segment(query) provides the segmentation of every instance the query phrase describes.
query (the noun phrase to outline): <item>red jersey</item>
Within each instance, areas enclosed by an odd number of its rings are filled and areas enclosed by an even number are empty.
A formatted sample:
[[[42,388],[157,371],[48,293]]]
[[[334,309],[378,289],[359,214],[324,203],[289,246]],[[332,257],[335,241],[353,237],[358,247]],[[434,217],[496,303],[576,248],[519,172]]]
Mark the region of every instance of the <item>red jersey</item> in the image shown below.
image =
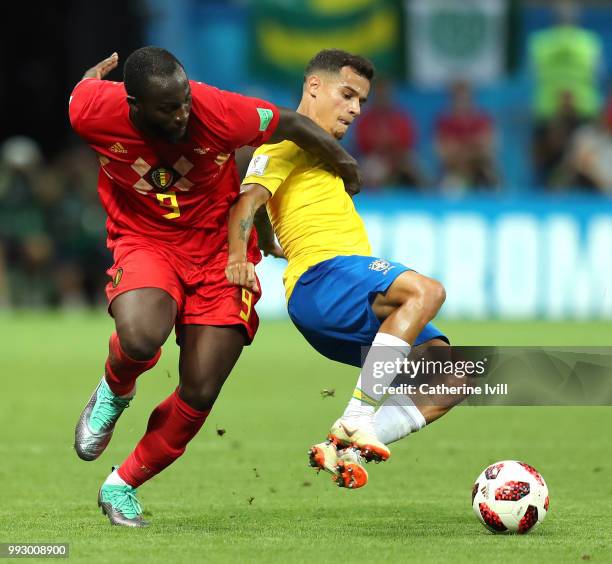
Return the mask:
[[[72,127],[97,153],[101,165],[98,184],[99,195],[107,214],[108,247],[112,249],[117,239],[125,235],[139,236],[171,245],[177,254],[183,254],[198,262],[206,259],[227,248],[227,226],[229,209],[239,193],[239,179],[234,157],[234,150],[245,145],[258,146],[266,142],[275,130],[279,117],[277,108],[268,102],[217,89],[199,82],[191,81],[192,104],[186,141],[175,144],[145,137],[131,122],[124,83],[93,79],[86,79],[77,84],[70,99],[69,113]],[[254,230],[249,243],[249,257],[259,257]]]
[[[362,154],[367,155],[374,153],[385,154],[403,152],[413,148],[416,138],[415,130],[412,120],[408,114],[397,108],[375,108],[368,109],[356,124],[356,138],[358,149]]]
[[[439,137],[445,140],[454,141],[458,143],[471,143],[478,142],[482,136],[489,133],[492,128],[492,121],[486,114],[476,111],[463,115],[458,115],[450,113],[442,115],[438,120],[436,126],[436,132]]]

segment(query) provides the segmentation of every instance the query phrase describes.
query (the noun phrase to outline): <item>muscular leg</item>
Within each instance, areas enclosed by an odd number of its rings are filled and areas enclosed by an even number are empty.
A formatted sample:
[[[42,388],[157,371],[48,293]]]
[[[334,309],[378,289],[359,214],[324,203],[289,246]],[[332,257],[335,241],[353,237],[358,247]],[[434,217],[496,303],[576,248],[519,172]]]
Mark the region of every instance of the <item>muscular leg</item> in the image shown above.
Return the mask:
[[[159,405],[150,416],[146,432],[134,450],[118,470],[120,477],[131,486],[137,487],[163,470],[183,454],[189,441],[195,436],[203,424],[223,385],[246,343],[246,336],[240,327],[223,327],[188,325],[179,328],[179,341],[181,349],[179,366],[180,382],[178,389]]]
[[[111,311],[115,321],[117,334],[122,348],[127,355],[136,360],[147,360],[153,357],[159,348],[165,341],[173,328],[177,313],[177,305],[173,298],[165,291],[157,288],[143,288],[130,291],[120,295],[114,299],[111,305]]]
[[[402,363],[409,354],[412,346],[423,329],[437,313],[445,299],[445,290],[439,282],[412,271],[406,271],[399,274],[384,293],[377,294],[370,306],[381,323],[363,363],[362,370],[351,398],[341,418],[333,424],[329,434],[331,441],[338,445],[351,445],[358,448],[366,460],[386,460],[391,453],[385,444],[418,429],[427,424],[423,415],[412,402],[405,401],[399,404],[381,406],[387,391],[393,384]],[[382,410],[392,416],[389,425],[376,422]],[[431,420],[440,415],[431,411],[427,414]],[[381,427],[390,427],[392,431],[385,433],[380,432]],[[312,449],[322,448],[320,444]]]
[[[399,275],[384,294],[377,294],[372,305],[373,312],[382,322],[380,328],[373,341],[370,351],[366,357],[355,391],[344,415],[349,418],[373,415],[373,408],[377,406],[385,394],[384,388],[390,385],[397,375],[393,370],[374,376],[374,366],[389,366],[405,359],[410,351],[410,347],[424,327],[435,315],[445,299],[444,287],[438,282],[412,271],[407,271]]]
[[[106,380],[111,390],[117,395],[125,395],[130,393],[138,376],[155,365],[160,355],[160,347],[166,340],[174,325],[177,312],[177,304],[169,294],[159,288],[143,288],[130,291],[116,297],[111,304],[111,311],[115,320],[116,332],[110,337],[109,352],[105,370]]]
[[[427,422],[418,408],[409,400],[397,403],[397,398],[383,399],[396,377],[399,363],[405,360],[411,351],[411,346],[428,322],[435,316],[445,299],[445,290],[439,282],[412,271],[405,271],[397,277],[385,293],[377,294],[372,304],[372,309],[381,322],[380,328],[366,357],[352,397],[347,406],[341,419],[333,426],[331,434],[343,440],[354,429],[363,429],[369,449],[384,460],[390,454],[387,449],[373,438],[379,435],[382,440],[391,435],[393,441],[399,433],[407,434],[424,426]],[[390,427],[393,433],[379,432],[381,425],[376,423],[375,408],[380,407],[383,400],[387,405],[376,414],[379,419],[390,419],[392,424],[382,426]],[[429,408],[428,416],[432,419],[441,416]]]
[[[224,383],[238,359],[246,342],[246,336],[242,327],[234,326],[219,327],[213,326],[186,325],[179,330],[179,339],[181,350],[179,363],[180,381],[178,392],[180,398],[193,408],[202,411],[211,409]]]
[[[413,271],[407,271],[397,277],[385,294],[378,293],[372,305],[372,309],[377,317],[382,320],[379,332],[393,335],[408,343],[412,344],[425,325],[433,319],[444,302],[445,298],[445,290],[439,282]]]
[[[170,295],[160,289],[146,288],[129,291],[116,297],[112,302],[111,309],[116,321],[116,331],[111,336],[109,342],[109,354],[105,364],[105,375],[81,413],[75,429],[75,441],[74,446],[78,456],[84,460],[93,460],[99,457],[110,441],[117,421],[129,403],[135,392],[135,382],[139,375],[153,367],[157,362],[161,353],[160,347],[166,339],[174,324],[177,308],[176,304]]]

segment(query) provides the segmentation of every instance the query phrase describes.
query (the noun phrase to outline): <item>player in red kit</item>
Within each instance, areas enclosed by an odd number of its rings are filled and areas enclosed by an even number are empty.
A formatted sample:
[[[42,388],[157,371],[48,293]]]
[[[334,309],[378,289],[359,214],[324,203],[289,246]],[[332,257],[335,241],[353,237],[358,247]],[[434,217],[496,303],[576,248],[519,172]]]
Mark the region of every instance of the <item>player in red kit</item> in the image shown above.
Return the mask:
[[[358,191],[359,174],[355,160],[345,152],[333,137],[305,117],[262,100],[242,96],[189,80],[180,62],[164,48],[144,47],[131,54],[124,64],[124,83],[101,80],[118,65],[117,53],[87,71],[72,93],[69,110],[72,127],[97,153],[100,163],[98,191],[107,215],[108,246],[115,256],[107,289],[110,313],[115,319],[116,331],[111,335],[105,373],[79,418],[75,433],[75,449],[82,460],[95,460],[108,445],[118,418],[134,396],[137,377],[157,364],[163,344],[175,326],[180,351],[178,388],[152,412],[144,436],[120,467],[113,470],[100,489],[98,503],[113,524],[138,527],[146,525],[135,489],[176,460],[202,426],[243,347],[252,341],[259,322],[254,307],[261,294],[231,285],[226,281],[228,211],[239,193],[239,179],[234,158],[236,148],[290,140],[322,158],[345,179],[349,191]],[[248,260],[257,263],[261,257],[254,237],[248,241]]]

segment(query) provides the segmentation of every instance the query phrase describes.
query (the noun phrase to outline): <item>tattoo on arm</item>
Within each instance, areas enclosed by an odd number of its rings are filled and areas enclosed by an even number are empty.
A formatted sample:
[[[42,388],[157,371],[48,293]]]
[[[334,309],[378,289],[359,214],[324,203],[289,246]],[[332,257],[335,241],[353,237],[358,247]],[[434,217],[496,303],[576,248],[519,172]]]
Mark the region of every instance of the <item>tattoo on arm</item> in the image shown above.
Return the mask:
[[[253,224],[254,212],[251,208],[249,215],[246,219],[240,219],[240,231],[239,236],[242,241],[247,241],[251,231]]]

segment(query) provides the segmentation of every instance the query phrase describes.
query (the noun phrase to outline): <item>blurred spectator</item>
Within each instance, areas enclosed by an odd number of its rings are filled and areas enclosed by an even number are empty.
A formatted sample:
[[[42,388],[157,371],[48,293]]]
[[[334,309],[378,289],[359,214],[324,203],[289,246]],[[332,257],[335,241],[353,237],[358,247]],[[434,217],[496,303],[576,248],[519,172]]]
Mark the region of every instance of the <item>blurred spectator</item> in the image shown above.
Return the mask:
[[[436,151],[442,167],[442,177],[439,185],[446,191],[458,193],[475,188],[494,188],[498,183],[494,162],[494,136],[492,120],[486,113],[475,107],[470,85],[463,81],[455,81],[450,88],[450,108],[438,118],[435,130]]]
[[[575,132],[565,163],[565,174],[558,183],[561,186],[568,186],[574,188],[580,188],[587,191],[612,195],[612,96],[610,96],[607,106],[603,112],[601,118],[596,122],[585,125]]]
[[[598,87],[598,77],[602,68],[602,42],[596,33],[580,28],[578,22],[578,9],[573,1],[565,0],[557,4],[557,24],[547,29],[534,34],[529,43],[529,57],[536,84],[535,99],[535,116],[538,121],[553,119],[559,112],[559,106],[563,98],[563,93],[569,93],[574,103],[577,114],[582,118],[593,118],[598,114],[600,107],[600,99]]]
[[[44,217],[40,209],[32,205],[35,197],[35,188],[41,176],[44,164],[41,152],[36,142],[27,137],[15,136],[6,140],[0,149],[0,243],[4,250],[2,254],[6,263],[0,270],[5,272],[5,290],[7,294],[5,301],[18,305],[43,305],[51,298],[41,284],[28,285],[36,277],[40,282],[44,282],[44,277],[29,276],[33,271],[32,267],[44,263],[53,249],[48,240],[43,243],[44,233]]]
[[[54,244],[51,238],[45,233],[31,233],[22,238],[17,249],[17,267],[10,272],[10,283],[11,301],[13,305],[18,307],[39,308],[57,304],[56,292],[53,282],[53,270]]]
[[[357,148],[362,157],[362,167],[365,184],[370,187],[380,187],[386,185],[421,187],[425,182],[417,164],[413,152],[416,140],[414,124],[409,114],[394,103],[392,83],[388,80],[382,79],[376,83],[373,99],[364,113],[356,122],[356,140]]]
[[[555,186],[562,182],[564,159],[574,133],[586,120],[578,114],[573,95],[570,91],[563,91],[560,96],[560,102],[555,113],[550,119],[537,122],[534,129],[533,150],[536,179],[537,185],[549,187]]]
[[[6,252],[4,243],[0,239],[0,310],[6,308],[10,305],[9,295],[8,278],[7,267]]]
[[[93,152],[86,146],[79,144],[62,152],[53,163],[53,172],[60,185],[54,186],[49,183],[41,188],[39,198],[45,211],[47,228],[57,246],[55,281],[59,296],[59,304],[63,306],[75,307],[105,303],[104,286],[107,281],[104,271],[112,264],[110,253],[106,250],[105,216],[96,191],[98,171],[98,162]]]
[[[33,140],[25,137],[8,138],[0,149],[0,306],[9,305],[25,307],[76,306],[93,305],[104,300],[103,287],[106,281],[103,270],[111,264],[104,243],[104,215],[96,195],[97,162],[90,150],[82,146],[65,151],[50,165],[44,163],[39,147]]]

